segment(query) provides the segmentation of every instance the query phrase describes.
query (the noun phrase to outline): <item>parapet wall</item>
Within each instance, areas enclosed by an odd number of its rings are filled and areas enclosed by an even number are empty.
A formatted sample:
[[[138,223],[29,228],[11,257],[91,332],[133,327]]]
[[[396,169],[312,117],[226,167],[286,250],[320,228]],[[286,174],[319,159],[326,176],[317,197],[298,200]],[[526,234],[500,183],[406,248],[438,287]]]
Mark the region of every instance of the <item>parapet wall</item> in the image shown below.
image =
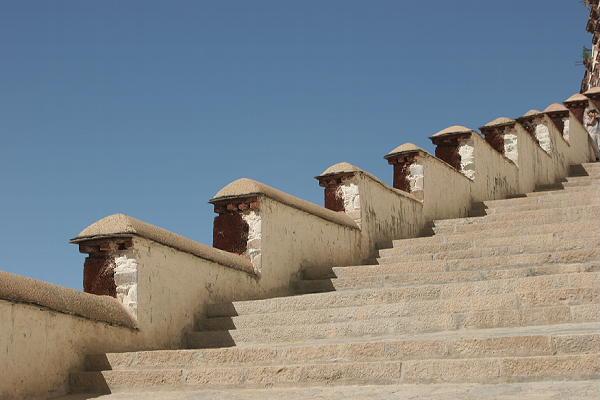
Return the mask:
[[[335,164],[316,177],[324,192],[324,208],[250,179],[241,179],[226,186],[209,201],[215,206],[214,248],[122,214],[107,217],[89,226],[72,240],[87,257],[84,264],[84,285],[86,293],[67,292],[63,289],[12,276],[13,285],[0,285],[0,349],[5,344],[8,352],[0,354],[0,364],[13,367],[0,382],[0,399],[40,397],[64,392],[69,371],[82,368],[85,354],[128,350],[178,348],[184,346],[186,333],[194,330],[204,313],[207,304],[289,295],[294,283],[307,271],[319,273],[332,267],[365,264],[376,256],[378,247],[397,239],[416,237],[427,233],[433,220],[467,216],[475,204],[482,201],[510,197],[558,182],[566,176],[570,165],[596,160],[597,152],[584,125],[585,110],[594,106],[593,100],[578,98],[563,105],[554,104],[543,112],[533,111],[518,119],[500,118],[481,128],[481,134],[467,127],[453,126],[430,137],[436,146],[435,156],[411,144],[402,144],[384,157],[393,167],[393,187],[348,162]],[[37,368],[31,368],[32,354],[41,354]],[[29,287],[42,288],[28,294],[17,288]],[[63,302],[49,301],[53,296],[63,298]]]

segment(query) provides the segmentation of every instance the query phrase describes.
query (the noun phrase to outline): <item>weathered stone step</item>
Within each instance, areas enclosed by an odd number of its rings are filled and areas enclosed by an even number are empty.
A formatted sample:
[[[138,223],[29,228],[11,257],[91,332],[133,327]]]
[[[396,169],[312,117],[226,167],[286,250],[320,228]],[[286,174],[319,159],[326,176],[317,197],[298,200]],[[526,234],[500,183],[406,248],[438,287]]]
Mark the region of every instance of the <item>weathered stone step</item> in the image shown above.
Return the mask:
[[[571,207],[592,206],[600,206],[600,197],[592,196],[586,196],[582,198],[572,198],[556,200],[547,200],[542,197],[530,198],[535,200],[544,199],[544,202],[535,201],[528,204],[526,203],[518,205],[481,208],[479,210],[487,215],[502,214],[511,214],[506,217],[511,218],[513,214],[517,214],[523,212],[537,210],[550,210],[567,208]]]
[[[406,250],[395,248],[379,250],[379,258],[380,262],[392,258],[401,257],[405,262],[448,259],[446,260],[476,258],[503,255],[528,254],[532,254],[551,251],[561,251],[587,249],[600,247],[600,234],[596,237],[579,239],[561,240],[556,240],[544,242],[519,242],[509,245],[491,246],[483,248],[474,248],[455,250],[435,251],[407,254]]]
[[[399,257],[397,262],[392,262],[383,264],[336,267],[331,268],[332,275],[340,277],[351,275],[355,276],[362,275],[367,276],[376,274],[387,275],[393,275],[409,273],[431,273],[479,271],[493,271],[508,270],[518,268],[528,268],[544,266],[557,266],[569,264],[584,264],[588,263],[596,265],[600,259],[600,252],[595,249],[590,250],[580,250],[560,252],[552,252],[522,255],[487,257],[473,259],[424,261],[414,262],[405,262]],[[306,270],[305,279],[318,279],[331,276],[329,275],[323,276],[324,272],[313,270]]]
[[[433,272],[471,270],[486,270],[509,269],[515,267],[521,267],[530,265],[575,263],[590,262],[600,259],[600,249],[596,248],[590,248],[588,249],[557,251],[553,251],[523,254],[488,256],[475,258],[437,260],[415,261],[406,261],[403,256],[389,257],[378,259],[380,271],[383,273],[406,272]],[[364,266],[367,268],[378,268],[371,266]]]
[[[583,192],[574,192],[565,190],[561,190],[551,195],[544,196],[543,194],[549,192],[533,192],[523,196],[504,199],[485,201],[479,204],[489,209],[509,208],[517,206],[538,205],[542,206],[559,202],[564,202],[568,204],[569,200],[578,201],[583,201],[600,198],[600,190],[594,191],[598,193],[590,192],[594,194]]]
[[[423,384],[428,383],[457,382],[507,382],[555,379],[595,379],[600,377],[600,354],[588,354],[584,355],[556,356],[524,357],[507,357],[503,358],[446,360],[416,360],[406,361],[403,365],[403,383],[418,383]]]
[[[444,358],[474,358],[481,357],[559,355],[589,353],[597,352],[600,347],[600,323],[582,323],[578,324],[547,325],[523,327],[445,331],[429,334],[394,336],[386,336],[357,340],[315,341],[298,345],[229,347],[213,349],[148,351],[125,353],[115,353],[87,356],[85,368],[89,371],[176,368],[250,364],[255,365],[274,365],[292,363],[337,362],[357,362],[387,360],[402,360]]]
[[[600,207],[589,206],[580,209],[575,207],[571,209],[560,209],[560,211],[546,210],[523,212],[509,219],[504,215],[500,214],[481,217],[474,217],[461,219],[436,221],[433,229],[436,234],[465,233],[472,232],[478,232],[497,229],[522,227],[541,226],[549,224],[553,225],[567,223],[591,221],[600,219]]]
[[[559,189],[546,190],[542,190],[534,192],[527,193],[526,196],[529,197],[548,196],[561,195],[565,193],[588,193],[591,195],[596,195],[599,189],[594,186],[574,186],[570,187],[566,186],[568,187],[563,187]]]
[[[208,309],[209,318],[204,322],[204,326],[213,329],[220,329],[245,326],[249,324],[262,324],[253,316],[269,314],[271,319],[269,323],[275,325],[297,323],[305,323],[297,312],[323,310],[319,317],[315,311],[314,319],[310,320],[310,312],[305,315],[308,321],[317,322],[327,322],[337,315],[344,320],[348,318],[360,318],[347,313],[362,313],[364,318],[390,315],[390,311],[397,315],[411,315],[416,312],[421,313],[437,313],[450,306],[454,311],[461,311],[455,307],[464,306],[467,310],[474,307],[497,308],[514,306],[519,302],[526,305],[542,305],[565,304],[571,300],[583,299],[587,302],[594,302],[600,290],[598,286],[598,273],[577,273],[573,274],[543,276],[493,281],[479,281],[453,284],[374,289],[351,290],[300,296],[294,296],[254,301],[245,301],[211,305]],[[565,301],[556,302],[557,296],[563,296]]]
[[[588,176],[586,177],[570,177],[566,178],[566,181],[561,183],[562,186],[566,188],[579,187],[600,187],[600,179],[595,177]]]
[[[324,363],[254,367],[256,366],[224,367],[216,368],[212,367],[181,369],[149,370],[131,370],[75,373],[71,377],[71,387],[76,391],[101,392],[107,393],[153,387],[240,387],[257,387],[305,384],[329,385],[334,384],[383,384],[406,383],[459,382],[504,382],[552,379],[588,379],[597,378],[600,374],[600,356],[596,354],[523,357],[503,357],[479,359],[438,360],[440,359],[382,362]]]
[[[540,240],[545,240],[555,238],[563,238],[566,240],[573,238],[594,236],[600,233],[600,225],[595,221],[590,221],[586,222],[576,222],[556,224],[519,226],[515,227],[502,227],[491,229],[487,229],[484,236],[480,232],[450,233],[442,233],[431,236],[397,240],[393,240],[393,247],[398,248],[402,247],[411,248],[415,246],[424,246],[439,245],[463,243],[466,246],[471,244],[476,245],[483,244],[482,248],[488,245],[504,245],[515,241],[520,242]]]
[[[413,273],[381,274],[374,267],[362,272],[359,267],[342,267],[332,269],[330,278],[309,280],[302,280],[296,283],[296,293],[313,293],[374,288],[383,288],[435,284],[443,284],[461,282],[470,282],[501,279],[523,278],[527,277],[586,272],[600,272],[600,261],[593,263],[588,263],[553,265],[544,265],[509,269],[505,270],[436,272],[432,273]]]
[[[209,348],[235,346],[286,344],[302,344],[310,341],[351,339],[362,340],[372,337],[396,335],[411,335],[456,330],[521,327],[543,325],[595,322],[600,320],[598,303],[586,303],[570,305],[525,306],[521,304],[509,304],[512,300],[506,295],[503,301],[509,302],[502,308],[494,309],[494,305],[488,306],[478,303],[470,307],[458,308],[459,301],[452,302],[446,301],[438,302],[445,312],[415,314],[406,316],[394,316],[393,312],[396,305],[380,306],[387,309],[387,316],[383,311],[373,317],[357,313],[357,318],[338,316],[345,321],[336,322],[335,318],[327,322],[317,323],[310,320],[309,312],[300,312],[296,325],[271,325],[266,314],[255,315],[256,322],[262,321],[262,326],[216,331],[199,331],[190,333],[187,340],[191,348]],[[559,296],[567,297],[564,291],[553,299],[555,303],[564,302]],[[316,312],[317,318],[321,317],[325,312]],[[425,311],[433,312],[430,308]]]
[[[162,390],[151,391],[143,390],[102,396],[100,400],[189,400],[193,399],[212,400],[279,400],[283,398],[287,400],[305,400],[309,399],[330,400],[346,399],[351,400],[426,400],[449,400],[466,399],[489,400],[545,400],[549,399],[572,400],[598,400],[600,396],[600,382],[596,380],[585,380],[569,381],[546,380],[528,382],[493,384],[475,384],[471,383],[453,384],[431,384],[425,385],[405,384],[385,385],[311,386],[301,385],[293,387],[273,387],[253,389],[244,388],[183,390],[166,391]],[[88,399],[87,395],[74,394],[55,400],[81,400]]]
[[[509,220],[506,215],[490,215],[475,217],[435,220],[434,223],[435,228],[449,226],[463,225],[482,224],[498,222],[512,223],[517,222],[529,223],[541,219],[566,217],[572,221],[576,221],[587,218],[591,216],[600,216],[600,206],[576,206],[557,209],[539,209],[520,212],[512,214]]]
[[[595,226],[588,229],[581,229],[581,225],[574,226],[575,230],[571,230],[569,226],[559,232],[555,232],[535,234],[495,236],[489,237],[486,235],[476,234],[454,235],[447,236],[441,235],[437,235],[432,237],[420,238],[423,240],[397,240],[393,241],[392,249],[398,254],[414,255],[417,254],[429,254],[443,252],[449,252],[461,250],[494,248],[495,247],[510,246],[520,244],[551,245],[557,243],[564,244],[572,242],[579,242],[585,240],[595,240],[600,238],[600,224],[594,224]],[[378,251],[386,251],[391,250],[386,248]]]

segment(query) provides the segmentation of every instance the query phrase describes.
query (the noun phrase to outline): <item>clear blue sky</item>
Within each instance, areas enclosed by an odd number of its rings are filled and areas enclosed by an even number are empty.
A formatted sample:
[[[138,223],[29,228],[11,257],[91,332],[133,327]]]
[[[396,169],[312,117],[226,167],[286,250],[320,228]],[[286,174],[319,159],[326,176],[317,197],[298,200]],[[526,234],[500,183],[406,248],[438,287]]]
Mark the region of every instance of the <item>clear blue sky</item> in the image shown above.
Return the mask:
[[[390,182],[392,170],[381,157],[396,145],[410,141],[431,149],[427,136],[457,122],[475,128],[500,115],[513,116],[562,100],[578,90],[584,68],[575,64],[591,37],[584,31],[588,12],[578,0],[328,1],[241,0],[237,1],[60,1],[0,0],[0,268],[80,289],[84,256],[68,240],[89,224],[109,214],[123,212],[206,243],[211,243],[213,211],[206,201],[223,186],[240,176],[253,178],[322,205],[322,191],[313,177],[330,165],[344,160],[356,164]]]

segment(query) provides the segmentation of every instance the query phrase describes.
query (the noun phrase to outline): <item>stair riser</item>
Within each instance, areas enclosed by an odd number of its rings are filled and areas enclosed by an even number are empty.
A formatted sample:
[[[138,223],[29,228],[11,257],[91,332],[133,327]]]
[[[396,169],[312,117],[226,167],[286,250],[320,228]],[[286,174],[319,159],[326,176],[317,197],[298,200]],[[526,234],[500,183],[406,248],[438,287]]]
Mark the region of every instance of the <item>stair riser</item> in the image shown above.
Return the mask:
[[[455,299],[435,301],[410,302],[370,305],[355,307],[351,306],[328,309],[317,309],[299,310],[295,312],[265,313],[235,317],[222,317],[208,320],[204,329],[223,330],[239,329],[231,334],[251,334],[251,332],[239,333],[244,329],[250,330],[254,329],[266,331],[272,329],[282,335],[285,331],[292,332],[303,332],[307,324],[314,324],[310,329],[317,331],[326,331],[330,329],[344,329],[344,324],[353,323],[361,328],[370,329],[368,321],[393,318],[403,318],[402,323],[410,324],[421,319],[424,325],[447,325],[449,317],[446,313],[475,313],[482,312],[491,313],[500,311],[515,312],[522,308],[534,309],[542,315],[545,309],[560,307],[564,308],[554,310],[556,319],[554,323],[571,321],[566,306],[589,306],[600,303],[599,289],[566,289],[549,291],[542,293],[517,293],[513,295],[495,295],[475,297],[468,299]],[[202,332],[206,337],[226,339],[227,335],[220,332],[212,332],[207,330]],[[600,318],[599,314],[594,318]]]
[[[600,246],[600,234],[597,238],[571,239],[567,241],[560,239],[543,241],[531,244],[522,244],[524,242],[514,241],[512,245],[500,246],[492,246],[485,248],[473,248],[464,250],[442,251],[435,251],[409,254],[404,250],[394,248],[379,251],[380,258],[402,256],[404,261],[417,261],[472,258],[489,257],[499,255],[524,254],[532,254],[551,251],[562,251],[592,249]]]
[[[452,224],[447,223],[440,225],[436,225],[433,229],[436,234],[450,234],[476,232],[480,232],[485,231],[487,236],[489,230],[502,229],[525,228],[538,227],[550,224],[554,225],[558,224],[588,221],[600,219],[600,212],[594,211],[582,211],[578,214],[558,215],[542,215],[538,217],[531,217],[515,218],[508,220],[501,221],[487,220],[482,219],[473,223],[463,223],[459,222]]]
[[[569,200],[540,203],[507,207],[484,208],[483,210],[486,215],[509,214],[514,214],[537,210],[555,210],[568,208],[572,207],[593,206],[597,207],[600,206],[600,200],[594,197],[581,200]]]
[[[526,221],[542,219],[546,219],[551,217],[558,218],[567,218],[573,221],[577,221],[587,217],[600,216],[600,206],[584,206],[582,207],[574,207],[558,209],[541,209],[511,214],[509,219],[506,215],[492,215],[481,217],[459,218],[455,219],[437,220],[433,223],[436,228],[441,227],[480,224],[485,224],[499,222],[509,223],[519,221]]]
[[[367,335],[393,335],[448,331],[459,329],[483,329],[568,323],[575,322],[597,322],[600,316],[583,315],[575,318],[571,306],[527,307],[521,310],[517,309],[516,302],[505,307],[491,310],[465,311],[469,309],[458,309],[449,304],[442,308],[453,315],[445,315],[431,309],[424,309],[422,315],[397,316],[408,313],[404,310],[399,310],[395,316],[391,306],[373,315],[351,319],[345,316],[339,316],[338,320],[347,320],[343,322],[324,322],[318,325],[319,317],[312,320],[303,314],[296,319],[294,325],[275,325],[277,329],[265,329],[258,327],[256,323],[249,323],[252,327],[243,327],[228,331],[204,331],[191,334],[189,343],[193,348],[222,347],[244,344],[300,342],[304,340],[349,337],[361,337]],[[263,325],[268,323],[264,318]],[[554,301],[557,305],[561,301]],[[473,308],[486,308],[481,306]]]
[[[244,345],[273,344],[299,344],[308,340],[355,338],[370,336],[405,335],[450,331],[462,329],[481,329],[504,328],[583,322],[599,322],[600,316],[591,314],[587,308],[578,312],[578,308],[583,306],[563,306],[517,309],[464,312],[447,315],[408,317],[388,317],[373,320],[319,325],[283,326],[276,329],[265,329],[261,328],[234,330],[223,332],[211,331],[191,333],[188,337],[188,343],[191,348],[212,348]]]
[[[403,382],[423,384],[428,383],[462,383],[466,382],[483,383],[492,383],[540,380],[585,379],[597,379],[600,375],[600,355],[595,354],[583,356],[570,356],[556,357],[492,359],[458,360],[440,360],[408,361],[403,364]]]
[[[242,364],[263,365],[282,365],[325,362],[353,362],[398,361],[429,359],[445,359],[513,356],[517,357],[590,353],[600,350],[600,334],[591,334],[509,336],[505,337],[472,337],[453,339],[394,340],[352,343],[327,344],[297,347],[263,347],[208,349],[203,350],[121,353],[86,357],[87,371],[145,369],[160,369],[197,368],[209,366],[234,366]]]
[[[549,356],[521,358],[515,357],[467,360],[431,360],[364,363],[335,363],[304,365],[227,368],[200,368],[194,369],[151,371],[112,371],[79,373],[71,375],[71,387],[78,392],[84,391],[109,393],[154,387],[229,387],[242,385],[248,387],[286,386],[297,384],[327,385],[336,384],[381,384],[404,383],[479,382],[504,382],[558,379],[594,379],[600,377],[600,357],[594,353],[589,355]]]
[[[479,239],[454,241],[454,239],[446,243],[433,243],[418,245],[398,245],[394,244],[392,248],[378,250],[381,257],[388,253],[399,255],[419,255],[443,253],[450,253],[458,251],[479,250],[484,250],[505,247],[511,247],[516,248],[517,246],[535,248],[539,248],[543,246],[550,246],[554,249],[556,245],[568,246],[569,245],[586,244],[596,240],[600,240],[600,226],[594,231],[564,232],[516,237],[511,236],[487,239],[480,236]]]
[[[541,208],[547,205],[558,203],[565,203],[568,208],[570,206],[575,203],[570,203],[569,200],[576,202],[583,202],[597,199],[600,194],[600,188],[599,190],[584,192],[575,192],[568,190],[563,190],[554,194],[543,196],[543,194],[548,192],[538,192],[530,193],[522,197],[518,197],[506,199],[484,201],[483,204],[485,208],[493,209],[508,208],[522,206],[530,206],[539,205]]]
[[[600,183],[600,180],[595,179],[591,177],[584,177],[584,179],[580,179],[570,178],[565,182],[561,185],[566,188],[569,187],[569,188],[576,187],[598,187]]]
[[[540,276],[508,280],[467,282],[444,285],[434,285],[351,291],[333,292],[301,296],[284,297],[258,301],[250,301],[208,305],[207,312],[208,317],[220,317],[241,316],[249,314],[280,313],[305,310],[328,309],[407,302],[452,300],[457,297],[468,305],[476,299],[463,299],[466,295],[479,296],[514,294],[516,290],[522,292],[562,290],[569,288],[585,290],[600,290],[598,283],[598,273],[577,273],[568,275],[560,275]]]
[[[522,242],[531,242],[531,241],[551,239],[553,237],[559,238],[563,237],[565,240],[594,236],[600,234],[600,225],[596,222],[588,222],[586,223],[576,223],[552,224],[537,226],[513,227],[486,230],[485,236],[478,232],[457,234],[441,234],[433,236],[399,240],[394,240],[393,243],[394,248],[426,248],[430,246],[441,245],[451,245],[460,244],[464,245],[463,249],[475,246],[487,247],[497,245],[503,245],[518,240]]]
[[[462,282],[472,282],[499,279],[510,279],[534,276],[584,272],[600,272],[600,262],[598,265],[591,264],[558,266],[515,268],[510,270],[488,271],[464,271],[441,273],[414,273],[382,275],[376,271],[362,272],[355,270],[346,274],[342,268],[337,268],[335,273],[339,278],[316,280],[304,280],[297,283],[296,287],[297,293],[311,293],[363,289],[389,288],[406,286],[432,284],[444,284]]]
[[[567,193],[587,193],[592,195],[597,193],[599,189],[594,186],[575,186],[571,187],[567,187],[560,189],[545,191],[533,192],[525,194],[528,197],[549,196],[560,195]]]
[[[406,261],[404,256],[378,258],[379,266],[367,266],[366,268],[380,269],[381,273],[416,272],[434,272],[451,271],[509,269],[514,267],[527,266],[534,266],[543,264],[576,263],[592,262],[600,259],[600,249],[586,249],[581,250],[535,253],[528,254],[502,255],[489,257],[458,259],[441,260],[419,261]]]

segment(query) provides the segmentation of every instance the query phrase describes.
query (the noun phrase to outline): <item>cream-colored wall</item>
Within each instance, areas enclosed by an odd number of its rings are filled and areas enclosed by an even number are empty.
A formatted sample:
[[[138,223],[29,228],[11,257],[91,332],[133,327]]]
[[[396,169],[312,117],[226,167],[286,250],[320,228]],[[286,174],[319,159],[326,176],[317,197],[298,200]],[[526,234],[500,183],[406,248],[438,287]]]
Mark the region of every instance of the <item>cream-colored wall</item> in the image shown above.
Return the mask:
[[[518,176],[518,169],[514,163],[509,160],[493,148],[480,136],[476,134],[472,134],[475,156],[475,175],[472,185],[471,194],[473,202],[480,202],[486,200],[498,199],[519,193]]]
[[[360,262],[367,252],[361,246],[361,232],[358,227],[354,228],[332,222],[265,197],[261,200],[260,213],[262,221],[261,256],[261,286],[276,294],[282,294],[289,293],[289,286],[292,281],[299,279],[299,274],[303,269],[324,270],[328,267],[350,265]]]
[[[144,238],[134,237],[132,247],[122,253],[128,257],[136,259],[138,267],[138,325],[142,334],[141,338],[146,348],[179,348],[183,346],[185,334],[194,329],[194,323],[204,312],[207,304],[229,301],[233,299],[256,298],[264,294],[259,282],[256,278],[244,272],[223,266],[216,263]]]
[[[43,399],[66,393],[69,371],[79,370],[83,367],[85,355],[91,353],[103,353],[109,351],[132,350],[140,347],[138,331],[129,328],[113,326],[108,324],[54,311],[37,306],[0,300],[0,400]]]
[[[423,195],[424,213],[423,218],[425,223],[429,223],[435,219],[457,218],[468,215],[471,208],[471,181],[446,163],[427,153],[419,156],[417,163],[424,165],[424,184]]]
[[[360,211],[359,215],[362,237],[362,248],[366,250],[363,257],[374,257],[376,248],[395,239],[419,236],[423,231],[425,226],[422,202],[404,192],[390,187],[374,179],[369,174],[358,173],[351,180],[358,188],[360,199]]]

